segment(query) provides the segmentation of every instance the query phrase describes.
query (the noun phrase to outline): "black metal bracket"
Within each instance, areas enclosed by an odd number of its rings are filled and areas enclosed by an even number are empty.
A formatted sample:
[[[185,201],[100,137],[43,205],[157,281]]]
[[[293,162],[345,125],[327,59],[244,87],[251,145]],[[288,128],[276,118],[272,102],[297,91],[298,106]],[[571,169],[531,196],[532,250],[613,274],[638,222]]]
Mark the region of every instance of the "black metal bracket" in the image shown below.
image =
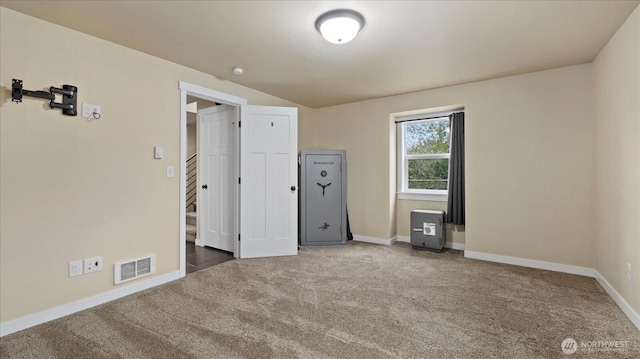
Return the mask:
[[[70,85],[63,85],[62,89],[54,87],[50,87],[50,92],[42,91],[32,91],[23,89],[23,81],[21,80],[13,79],[12,84],[12,101],[18,103],[22,102],[22,97],[24,96],[40,98],[50,100],[49,104],[51,108],[57,108],[62,109],[62,114],[69,116],[77,116],[77,87]],[[55,102],[56,94],[62,94],[62,103]]]

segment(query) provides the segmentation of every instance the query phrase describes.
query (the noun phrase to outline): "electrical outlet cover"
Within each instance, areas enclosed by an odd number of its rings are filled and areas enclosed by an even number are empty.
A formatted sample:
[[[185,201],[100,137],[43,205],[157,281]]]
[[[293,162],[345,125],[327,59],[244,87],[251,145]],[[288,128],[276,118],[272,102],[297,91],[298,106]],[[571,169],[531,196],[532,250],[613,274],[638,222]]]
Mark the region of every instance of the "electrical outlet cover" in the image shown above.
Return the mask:
[[[68,263],[68,265],[69,275],[68,273],[69,278],[82,275],[83,274],[82,267],[82,263],[81,259],[76,261],[72,261]]]
[[[92,273],[94,272],[101,271],[102,269],[102,257],[92,257],[94,258],[89,258],[84,260],[84,274]]]

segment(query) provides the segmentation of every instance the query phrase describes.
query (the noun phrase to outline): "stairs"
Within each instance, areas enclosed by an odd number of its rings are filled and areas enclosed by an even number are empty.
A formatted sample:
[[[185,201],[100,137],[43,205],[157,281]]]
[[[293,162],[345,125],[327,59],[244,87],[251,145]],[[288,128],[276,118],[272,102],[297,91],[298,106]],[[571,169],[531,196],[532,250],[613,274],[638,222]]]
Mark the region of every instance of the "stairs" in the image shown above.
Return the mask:
[[[195,242],[196,238],[197,224],[197,213],[195,212],[187,212],[186,215],[186,240],[190,242]]]
[[[197,186],[197,154],[195,153],[187,159],[187,170],[186,189],[185,187],[186,195],[185,201],[186,207],[186,240],[189,242],[196,242],[197,222],[197,193],[198,195]]]

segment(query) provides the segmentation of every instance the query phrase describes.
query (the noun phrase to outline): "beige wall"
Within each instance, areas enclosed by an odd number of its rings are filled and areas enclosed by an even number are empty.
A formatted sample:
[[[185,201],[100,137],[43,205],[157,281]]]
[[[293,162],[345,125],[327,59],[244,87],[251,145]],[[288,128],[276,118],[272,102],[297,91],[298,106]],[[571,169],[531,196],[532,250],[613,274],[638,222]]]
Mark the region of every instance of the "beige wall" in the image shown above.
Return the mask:
[[[197,127],[196,123],[191,125],[187,125],[187,158],[188,158],[197,152],[197,143],[198,145],[197,136]],[[190,117],[192,116],[197,117],[197,115],[192,113],[188,113],[189,118]]]
[[[593,267],[593,150],[592,76],[590,63],[546,71],[318,109],[313,113],[313,125],[307,128],[313,135],[313,140],[308,142],[317,148],[347,149],[348,173],[348,204],[352,230],[355,234],[386,239],[404,233],[410,210],[416,203],[395,200],[395,128],[389,117],[393,113],[446,106],[461,105],[466,108],[466,233],[459,233],[459,240],[464,240],[467,250],[588,267]],[[425,203],[432,208],[438,203]]]
[[[179,166],[180,80],[248,99],[249,104],[291,106],[295,104],[126,48],[0,7],[0,81],[1,89],[0,114],[0,321],[4,322],[114,289],[112,268],[115,262],[150,254],[157,255],[157,276],[179,270],[179,178],[165,178],[166,165]],[[48,108],[43,100],[27,98],[20,104],[10,103],[11,78],[23,79],[25,89],[36,90],[70,83],[78,87],[78,105],[85,102],[101,105],[102,119],[90,122],[80,117],[68,117]],[[103,256],[103,271],[68,279],[67,262],[94,256]],[[299,107],[300,129],[304,132],[309,108]],[[153,146],[165,146],[165,159],[153,160]]]
[[[595,112],[596,134],[596,179],[595,234],[596,251],[595,268],[636,311],[640,314],[640,8],[637,8],[600,53],[594,62]],[[633,281],[627,281],[627,262],[633,265]]]

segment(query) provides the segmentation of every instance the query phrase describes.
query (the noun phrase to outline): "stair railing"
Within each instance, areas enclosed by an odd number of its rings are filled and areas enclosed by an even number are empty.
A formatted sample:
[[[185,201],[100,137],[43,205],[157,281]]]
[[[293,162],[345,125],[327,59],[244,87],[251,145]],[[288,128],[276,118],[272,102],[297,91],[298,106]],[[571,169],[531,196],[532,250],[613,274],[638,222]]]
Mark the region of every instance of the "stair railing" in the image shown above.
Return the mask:
[[[187,159],[186,170],[186,208],[187,212],[196,211],[197,195],[197,190],[196,186],[197,178],[197,153],[195,153]]]

